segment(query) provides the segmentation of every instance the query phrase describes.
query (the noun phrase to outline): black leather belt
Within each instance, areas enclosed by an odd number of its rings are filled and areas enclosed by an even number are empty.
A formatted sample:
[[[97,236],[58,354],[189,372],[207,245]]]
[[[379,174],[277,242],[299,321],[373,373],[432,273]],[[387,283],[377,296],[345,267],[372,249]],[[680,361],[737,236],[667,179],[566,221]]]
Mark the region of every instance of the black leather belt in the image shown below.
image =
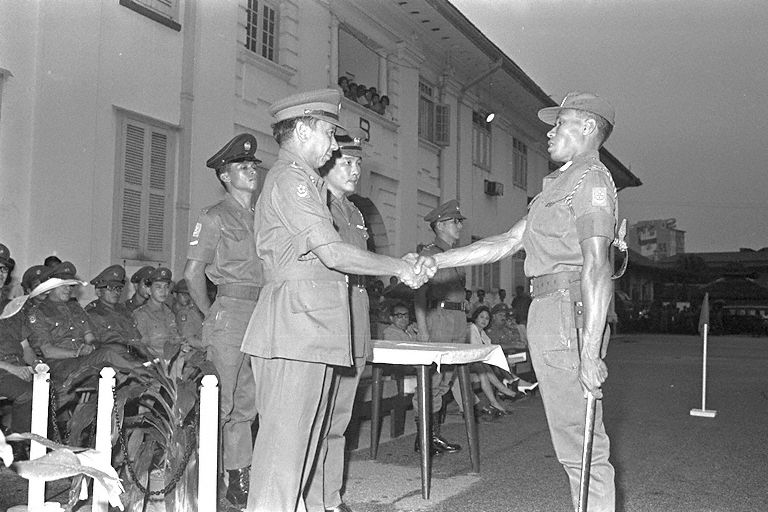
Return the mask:
[[[258,300],[261,288],[256,286],[233,284],[223,284],[217,286],[217,296],[222,296],[246,300],[251,300],[255,301]]]
[[[355,286],[365,288],[366,284],[365,276],[352,274],[347,274],[347,281],[350,286]]]
[[[451,310],[464,311],[464,304],[461,302],[439,301],[431,301],[427,304],[429,309],[442,309]]]

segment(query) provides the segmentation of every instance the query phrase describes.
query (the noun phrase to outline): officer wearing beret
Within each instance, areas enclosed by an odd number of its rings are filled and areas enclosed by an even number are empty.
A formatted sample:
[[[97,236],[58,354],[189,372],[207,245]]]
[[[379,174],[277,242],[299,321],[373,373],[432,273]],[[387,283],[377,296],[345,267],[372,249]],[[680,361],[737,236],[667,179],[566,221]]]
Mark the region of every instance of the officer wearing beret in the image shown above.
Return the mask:
[[[170,269],[163,267],[153,268],[147,279],[150,287],[149,299],[145,303],[134,310],[132,314],[141,337],[140,348],[148,357],[169,359],[183,342],[176,325],[175,316],[167,303],[170,292],[170,284],[172,280],[172,274]]]
[[[254,136],[240,133],[234,137],[206,162],[206,166],[212,169],[226,192],[224,199],[218,203],[202,210],[195,225],[189,245],[184,273],[190,296],[205,317],[202,333],[202,342],[219,375],[220,399],[221,459],[222,467],[228,474],[227,499],[234,505],[242,507],[247,502],[252,441],[251,426],[256,416],[253,375],[249,358],[240,349],[245,331],[257,301],[263,281],[261,264],[255,252],[253,227],[254,203],[260,185],[258,165],[262,161],[255,157],[257,142]],[[211,304],[206,291],[206,275],[217,287],[216,301]]]
[[[585,410],[587,393],[602,398],[601,386],[608,374],[604,359],[609,335],[606,322],[607,312],[613,292],[610,250],[617,223],[617,192],[609,172],[599,159],[599,150],[612,131],[614,124],[614,109],[606,100],[592,93],[572,92],[567,95],[559,106],[540,109],[538,117],[554,127],[547,133],[549,154],[552,160],[564,164],[544,178],[542,191],[530,204],[528,215],[507,232],[434,256],[434,263],[441,268],[491,263],[525,248],[525,274],[531,278],[533,302],[530,307],[527,329],[531,358],[539,383],[555,451],[569,479],[574,508],[578,503]],[[615,507],[614,469],[609,461],[609,441],[603,424],[602,403],[597,401],[588,502],[590,511],[613,511]],[[582,339],[577,340],[577,326],[573,319],[578,317],[583,317]],[[583,303],[583,314],[577,315],[571,306],[576,302]]]
[[[72,278],[76,273],[76,267],[70,262],[64,262],[54,267],[52,276],[62,280],[61,284],[50,291],[45,299],[31,307],[27,316],[27,325],[30,331],[29,338],[30,345],[44,357],[51,370],[51,374],[59,381],[84,366],[90,366],[97,370],[106,365],[112,365],[118,368],[134,368],[138,366],[136,362],[128,360],[110,345],[99,347],[94,327],[86,313],[73,296],[74,288],[82,283]]]
[[[424,278],[413,254],[406,261],[371,253],[344,242],[333,226],[333,220],[326,204],[326,185],[317,171],[338,147],[334,136],[339,123],[341,95],[336,88],[297,94],[275,102],[269,109],[274,118],[273,133],[280,147],[276,160],[269,172],[256,205],[255,220],[256,251],[264,267],[264,286],[243,340],[242,350],[250,355],[256,387],[256,405],[259,416],[259,430],[255,442],[247,510],[262,512],[306,510],[304,494],[317,452],[319,439],[326,415],[328,394],[334,366],[352,366],[348,289],[346,274],[395,274],[408,284],[418,286]]]
[[[366,363],[372,359],[372,348],[369,315],[369,300],[365,285],[365,275],[347,274],[352,331],[352,352],[354,364],[351,368],[335,367],[329,397],[329,417],[321,439],[317,465],[313,474],[306,496],[307,510],[348,510],[341,497],[343,482],[345,443],[344,434],[350,420],[358,384]],[[319,175],[324,178],[327,185],[327,202],[336,228],[342,240],[361,250],[367,250],[368,231],[362,213],[347,197],[355,191],[360,176],[363,151],[362,145],[366,138],[365,132],[357,129],[336,137],[339,147],[318,171]]]
[[[133,312],[137,308],[142,305],[148,300],[150,292],[148,278],[154,270],[154,267],[150,266],[143,266],[132,275],[130,282],[134,285],[135,289],[134,295],[124,303],[129,312]]]
[[[123,347],[134,346],[140,342],[141,336],[136,327],[133,317],[124,304],[119,303],[125,284],[125,269],[119,265],[112,265],[105,269],[90,281],[97,291],[98,298],[93,302],[93,307],[85,308],[100,344],[115,344]]]
[[[22,331],[24,314],[20,312],[10,318],[0,319],[0,389],[3,395],[12,402],[11,432],[21,433],[29,431],[31,423],[32,381],[34,373],[31,367],[25,360],[25,353],[21,342],[27,336]],[[9,249],[4,245],[0,243],[0,281],[5,282],[11,257]]]
[[[463,268],[439,270],[429,282],[416,291],[414,298],[414,309],[418,330],[418,337],[421,342],[466,343],[467,322],[464,307],[466,276]],[[436,236],[433,242],[420,251],[421,256],[430,256],[449,249],[458,242],[465,218],[461,213],[458,200],[449,200],[429,212],[424,218]],[[432,388],[431,449],[433,453],[452,453],[460,450],[462,446],[450,442],[441,436],[440,431],[443,402],[442,397],[452,389],[458,404],[463,404],[458,386],[453,386],[453,373],[445,367],[440,373],[435,372],[432,376]],[[414,449],[420,450],[418,435]],[[417,396],[413,398],[415,409]]]

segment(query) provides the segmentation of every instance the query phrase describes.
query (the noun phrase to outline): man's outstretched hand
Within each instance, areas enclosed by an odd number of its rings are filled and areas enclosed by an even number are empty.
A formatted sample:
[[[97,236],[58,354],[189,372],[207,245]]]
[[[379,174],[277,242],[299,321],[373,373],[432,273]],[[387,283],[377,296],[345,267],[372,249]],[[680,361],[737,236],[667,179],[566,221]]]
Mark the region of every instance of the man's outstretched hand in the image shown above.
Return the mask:
[[[405,264],[399,276],[400,280],[410,287],[414,289],[421,287],[428,279],[432,277],[437,269],[434,259],[428,257],[420,256],[414,253],[408,253],[401,258]]]

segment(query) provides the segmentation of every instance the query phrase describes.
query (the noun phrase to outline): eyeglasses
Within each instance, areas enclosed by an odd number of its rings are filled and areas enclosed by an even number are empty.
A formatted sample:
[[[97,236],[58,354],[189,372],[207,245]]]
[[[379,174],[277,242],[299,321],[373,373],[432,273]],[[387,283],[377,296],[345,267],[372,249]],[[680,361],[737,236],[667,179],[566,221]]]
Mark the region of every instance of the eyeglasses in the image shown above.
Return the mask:
[[[113,291],[122,292],[124,288],[124,286],[122,285],[107,285],[106,288],[109,291]]]
[[[391,316],[395,317],[400,318],[407,318],[409,315],[409,313],[395,313]]]
[[[0,272],[3,273],[8,273],[9,271],[9,269],[8,268],[4,266],[0,266]]]

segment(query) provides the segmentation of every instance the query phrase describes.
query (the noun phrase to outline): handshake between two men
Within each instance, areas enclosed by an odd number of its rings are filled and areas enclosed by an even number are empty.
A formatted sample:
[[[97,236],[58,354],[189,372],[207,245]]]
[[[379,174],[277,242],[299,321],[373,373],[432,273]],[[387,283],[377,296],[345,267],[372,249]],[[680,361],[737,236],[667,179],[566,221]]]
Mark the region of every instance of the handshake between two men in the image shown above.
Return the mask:
[[[398,278],[405,284],[411,288],[418,289],[434,276],[438,268],[434,258],[427,256],[421,256],[415,253],[408,253],[401,258],[406,264],[398,274]]]

